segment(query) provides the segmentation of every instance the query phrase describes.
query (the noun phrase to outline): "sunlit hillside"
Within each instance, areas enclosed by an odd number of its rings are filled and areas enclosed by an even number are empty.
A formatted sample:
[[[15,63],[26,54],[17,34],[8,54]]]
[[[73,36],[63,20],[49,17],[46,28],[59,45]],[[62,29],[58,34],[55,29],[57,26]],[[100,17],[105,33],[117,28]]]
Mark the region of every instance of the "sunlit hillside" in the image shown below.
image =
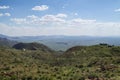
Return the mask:
[[[40,49],[35,50],[31,50],[25,49],[27,50],[10,48],[1,47],[0,50],[0,80],[15,80],[19,79],[26,80],[97,80],[119,80],[120,78],[120,47],[118,46],[113,46],[105,44],[99,44],[101,45],[87,46],[79,46],[73,47],[62,53],[54,52],[56,51],[50,52],[52,51],[46,50],[47,51]],[[39,44],[39,48],[41,47]]]

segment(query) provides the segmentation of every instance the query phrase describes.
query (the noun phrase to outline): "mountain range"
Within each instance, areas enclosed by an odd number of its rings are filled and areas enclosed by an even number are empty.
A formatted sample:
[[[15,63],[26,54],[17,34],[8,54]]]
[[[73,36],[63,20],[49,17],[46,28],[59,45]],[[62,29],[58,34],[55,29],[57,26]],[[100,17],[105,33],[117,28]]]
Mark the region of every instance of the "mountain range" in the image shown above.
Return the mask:
[[[111,44],[115,44],[112,42],[118,41],[118,43],[116,42],[118,44],[119,44],[119,38],[108,38],[96,37],[76,36],[39,36],[33,37],[35,36],[21,37],[12,37],[1,35],[0,42],[0,80],[50,80],[120,80],[120,46],[111,45],[105,43],[111,42]],[[40,42],[46,42],[47,45],[49,44],[47,43],[52,44],[48,46],[44,44]],[[59,50],[63,49],[66,51],[53,51],[57,49],[56,48]],[[95,45],[99,43],[97,42],[102,42],[98,45]],[[91,44],[89,42],[95,42]],[[74,45],[69,45],[72,43]],[[55,46],[53,45],[58,44]],[[50,49],[53,48],[54,50]],[[36,42],[31,42],[34,41]],[[4,46],[6,47],[1,47]]]
[[[27,42],[36,42],[41,43],[49,47],[54,50],[59,51],[65,51],[70,48],[74,46],[78,46],[81,45],[86,46],[95,45],[101,43],[107,43],[107,44],[119,46],[120,44],[120,37],[103,37],[87,36],[67,36],[61,35],[55,36],[57,35],[49,36],[28,36],[12,37],[4,35],[1,34],[0,36],[1,38],[5,38],[12,41],[23,42],[23,43],[25,42],[29,43]]]

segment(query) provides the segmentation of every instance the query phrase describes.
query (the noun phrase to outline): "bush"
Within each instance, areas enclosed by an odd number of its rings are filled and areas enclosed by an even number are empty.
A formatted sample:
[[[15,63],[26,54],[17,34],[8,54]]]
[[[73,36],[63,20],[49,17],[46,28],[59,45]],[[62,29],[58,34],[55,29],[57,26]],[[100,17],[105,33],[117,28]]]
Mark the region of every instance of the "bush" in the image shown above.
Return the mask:
[[[77,80],[85,80],[85,77],[81,77]]]
[[[6,68],[2,68],[5,70],[10,70],[10,67],[4,67]]]
[[[88,79],[93,79],[98,78],[98,75],[94,73],[92,73],[88,75]]]

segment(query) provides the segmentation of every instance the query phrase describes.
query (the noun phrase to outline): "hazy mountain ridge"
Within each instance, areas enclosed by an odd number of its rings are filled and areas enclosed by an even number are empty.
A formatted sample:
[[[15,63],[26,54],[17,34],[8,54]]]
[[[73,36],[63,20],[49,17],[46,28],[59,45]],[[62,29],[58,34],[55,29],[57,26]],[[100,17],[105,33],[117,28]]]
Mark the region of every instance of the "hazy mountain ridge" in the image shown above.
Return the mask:
[[[6,38],[1,38],[0,36],[0,46],[8,47],[12,47],[13,45],[17,43],[17,41],[10,40]]]
[[[64,51],[74,46],[78,46],[81,45],[86,46],[95,45],[101,43],[107,43],[107,44],[119,46],[120,44],[120,37],[101,37],[85,36],[69,36],[57,35],[59,36],[54,35],[52,36],[26,36],[16,37],[12,37],[4,36],[8,39],[13,40],[20,42],[24,42],[22,43],[27,42],[27,43],[30,42],[36,42],[41,43],[49,47],[54,50],[58,50],[56,51],[62,50]]]

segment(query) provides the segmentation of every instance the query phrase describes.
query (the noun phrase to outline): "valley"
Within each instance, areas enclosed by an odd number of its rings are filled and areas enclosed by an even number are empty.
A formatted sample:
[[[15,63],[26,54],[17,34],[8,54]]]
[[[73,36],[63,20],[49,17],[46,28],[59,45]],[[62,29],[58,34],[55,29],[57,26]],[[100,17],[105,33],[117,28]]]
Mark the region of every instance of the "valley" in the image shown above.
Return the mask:
[[[110,45],[106,44],[102,44],[89,46],[76,46],[72,47],[65,51],[61,53],[58,52],[53,50],[42,44],[36,43],[19,43],[14,46],[10,48],[11,47],[0,47],[0,80],[119,80],[120,78],[120,47],[118,46]]]

